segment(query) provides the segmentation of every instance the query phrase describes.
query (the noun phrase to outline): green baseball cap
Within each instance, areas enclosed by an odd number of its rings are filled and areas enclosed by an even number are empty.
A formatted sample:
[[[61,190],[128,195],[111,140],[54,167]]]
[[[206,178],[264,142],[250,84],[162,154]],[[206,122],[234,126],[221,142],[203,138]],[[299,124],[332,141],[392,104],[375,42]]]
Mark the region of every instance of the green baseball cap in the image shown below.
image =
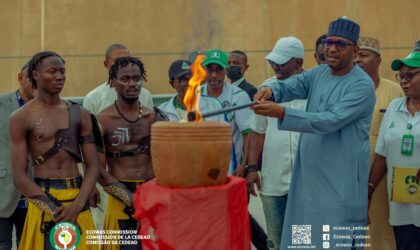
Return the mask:
[[[216,49],[212,49],[207,51],[206,56],[202,65],[204,66],[214,63],[219,65],[223,68],[226,69],[228,64],[228,57],[226,53],[220,50]]]
[[[420,52],[413,52],[410,54],[405,58],[401,60],[400,59],[396,59],[392,62],[391,66],[392,70],[396,71],[400,69],[402,65],[405,65],[412,68],[420,68]]]

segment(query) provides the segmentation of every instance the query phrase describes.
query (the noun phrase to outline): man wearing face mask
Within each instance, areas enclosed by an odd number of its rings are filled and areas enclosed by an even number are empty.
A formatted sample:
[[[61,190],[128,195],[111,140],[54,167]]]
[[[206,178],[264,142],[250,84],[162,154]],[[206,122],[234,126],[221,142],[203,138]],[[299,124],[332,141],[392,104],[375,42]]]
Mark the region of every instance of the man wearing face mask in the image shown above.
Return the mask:
[[[227,77],[231,80],[231,84],[235,85],[245,91],[249,96],[251,100],[257,91],[257,88],[250,83],[246,81],[244,73],[245,74],[249,66],[247,56],[245,52],[238,50],[234,50],[229,53],[228,62],[228,68]]]

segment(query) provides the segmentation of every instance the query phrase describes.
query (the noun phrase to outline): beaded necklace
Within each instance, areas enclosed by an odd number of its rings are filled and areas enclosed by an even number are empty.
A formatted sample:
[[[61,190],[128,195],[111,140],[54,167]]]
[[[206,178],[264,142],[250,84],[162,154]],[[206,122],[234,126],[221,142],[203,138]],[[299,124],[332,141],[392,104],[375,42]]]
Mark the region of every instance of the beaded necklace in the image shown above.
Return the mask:
[[[117,102],[116,100],[114,103],[115,106],[117,111],[122,118],[126,121],[130,123],[134,123],[138,121],[142,116],[142,107],[140,101],[139,104],[139,112],[138,112],[139,114],[137,118],[133,121],[134,120],[130,120],[124,116],[118,107]]]

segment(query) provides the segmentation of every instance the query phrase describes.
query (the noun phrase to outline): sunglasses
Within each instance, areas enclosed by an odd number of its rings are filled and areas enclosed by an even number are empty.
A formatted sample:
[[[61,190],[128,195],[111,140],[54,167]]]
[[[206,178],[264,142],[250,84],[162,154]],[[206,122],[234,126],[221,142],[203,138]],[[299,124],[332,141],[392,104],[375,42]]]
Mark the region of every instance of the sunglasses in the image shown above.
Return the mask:
[[[323,39],[322,42],[323,43],[325,48],[331,48],[334,44],[337,50],[342,50],[346,48],[348,46],[354,46],[354,44],[353,43],[349,43],[342,40],[341,40]]]
[[[411,71],[407,72],[404,74],[395,74],[395,76],[396,80],[400,82],[404,79],[408,82],[410,82],[416,74],[420,73],[420,70],[416,70],[418,71]]]
[[[286,66],[287,64],[290,60],[287,62],[283,64],[278,64],[270,60],[267,60],[271,67],[274,68],[278,68]]]

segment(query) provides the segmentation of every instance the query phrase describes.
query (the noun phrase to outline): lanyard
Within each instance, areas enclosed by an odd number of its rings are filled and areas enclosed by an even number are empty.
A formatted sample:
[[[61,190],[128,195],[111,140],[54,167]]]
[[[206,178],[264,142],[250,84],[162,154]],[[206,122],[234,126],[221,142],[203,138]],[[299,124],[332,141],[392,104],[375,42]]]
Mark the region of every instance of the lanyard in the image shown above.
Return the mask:
[[[406,128],[410,131],[408,133],[403,135],[402,139],[401,148],[401,154],[407,156],[412,156],[413,154],[414,141],[414,137],[412,134],[412,125],[410,122],[408,123]]]

